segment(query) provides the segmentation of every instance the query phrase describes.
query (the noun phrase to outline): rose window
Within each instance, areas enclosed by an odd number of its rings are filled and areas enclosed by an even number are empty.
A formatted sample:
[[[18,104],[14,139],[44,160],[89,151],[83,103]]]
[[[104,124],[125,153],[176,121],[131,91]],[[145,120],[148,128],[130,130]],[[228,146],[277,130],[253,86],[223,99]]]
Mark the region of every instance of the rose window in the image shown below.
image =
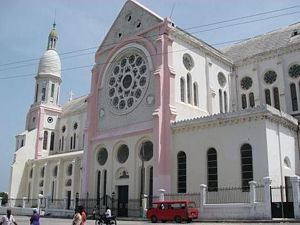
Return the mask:
[[[290,77],[294,78],[298,78],[300,75],[300,65],[296,64],[292,66],[289,68],[289,73]]]
[[[274,83],[276,81],[277,75],[275,71],[269,71],[264,74],[264,79],[265,83],[270,84]]]
[[[252,86],[253,81],[252,80],[250,77],[247,76],[243,78],[240,82],[241,88],[245,90],[247,90],[251,88]]]
[[[218,81],[220,86],[223,87],[225,86],[226,82],[226,78],[224,74],[220,72],[219,74],[218,72]]]
[[[126,113],[132,110],[139,104],[143,97],[147,89],[149,81],[149,74],[148,63],[146,57],[138,50],[128,53],[119,58],[117,58],[111,67],[108,73],[107,78],[107,88],[106,92],[107,98],[112,110],[117,113],[121,114]]]

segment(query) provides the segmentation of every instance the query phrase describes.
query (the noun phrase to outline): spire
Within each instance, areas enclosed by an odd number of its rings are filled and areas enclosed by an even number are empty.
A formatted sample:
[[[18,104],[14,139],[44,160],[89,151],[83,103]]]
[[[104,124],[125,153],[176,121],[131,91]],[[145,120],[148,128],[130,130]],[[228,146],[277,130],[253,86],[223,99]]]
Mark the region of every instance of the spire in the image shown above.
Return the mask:
[[[55,21],[54,21],[52,29],[49,34],[48,39],[48,43],[47,50],[51,49],[55,50],[57,41],[58,40],[58,36],[56,30],[56,25]]]

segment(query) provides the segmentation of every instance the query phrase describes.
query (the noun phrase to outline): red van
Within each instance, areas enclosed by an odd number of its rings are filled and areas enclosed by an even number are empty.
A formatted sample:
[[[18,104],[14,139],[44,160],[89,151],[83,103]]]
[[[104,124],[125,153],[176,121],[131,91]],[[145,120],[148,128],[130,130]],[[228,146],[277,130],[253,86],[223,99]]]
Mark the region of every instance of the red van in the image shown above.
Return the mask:
[[[180,223],[183,221],[191,222],[193,218],[194,219],[198,218],[198,210],[196,206],[195,202],[186,200],[172,200],[168,201],[157,201],[152,203],[153,206],[147,210],[147,218],[151,220],[153,224],[154,223],[155,223],[159,220],[163,222],[176,220],[175,221],[175,222]]]

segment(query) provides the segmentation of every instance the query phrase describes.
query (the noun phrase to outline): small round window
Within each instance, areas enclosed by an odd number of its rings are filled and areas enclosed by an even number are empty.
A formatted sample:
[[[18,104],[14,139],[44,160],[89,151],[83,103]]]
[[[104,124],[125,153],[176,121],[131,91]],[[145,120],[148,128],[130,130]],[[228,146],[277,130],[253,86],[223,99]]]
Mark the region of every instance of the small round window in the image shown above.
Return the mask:
[[[76,121],[73,126],[73,127],[75,131],[78,127],[78,123]]]
[[[276,81],[277,77],[277,76],[276,72],[271,70],[271,71],[266,72],[264,75],[264,80],[266,84],[272,84]]]
[[[252,86],[253,81],[252,80],[250,77],[247,76],[243,78],[242,79],[240,82],[241,88],[245,90],[247,90],[251,88]]]
[[[146,141],[148,142],[144,142],[141,146],[140,151],[140,156],[141,160],[145,161],[149,161],[153,156],[153,143],[150,141]]]
[[[69,187],[72,186],[72,180],[71,179],[67,179],[65,183],[65,186]]]
[[[292,65],[289,69],[288,74],[289,72],[290,77],[294,78],[298,78],[300,75],[300,65],[298,64],[294,64],[296,65]]]
[[[108,153],[106,148],[101,148],[98,153],[97,158],[98,162],[100,165],[104,165],[106,162],[108,157]]]
[[[183,63],[186,69],[190,71],[194,66],[194,62],[192,58],[189,54],[185,53],[183,56]]]
[[[62,128],[62,132],[63,134],[66,130],[66,126],[63,126]]]
[[[68,168],[67,166],[67,171],[66,171],[68,176],[71,176],[73,171],[72,172],[73,168],[73,165],[71,164],[69,164]]]
[[[218,72],[218,81],[220,86],[223,87],[226,85],[226,78],[224,74],[220,72],[219,74]]]
[[[127,161],[129,154],[129,150],[127,145],[124,144],[120,146],[117,153],[117,158],[120,164],[121,163],[125,163]]]

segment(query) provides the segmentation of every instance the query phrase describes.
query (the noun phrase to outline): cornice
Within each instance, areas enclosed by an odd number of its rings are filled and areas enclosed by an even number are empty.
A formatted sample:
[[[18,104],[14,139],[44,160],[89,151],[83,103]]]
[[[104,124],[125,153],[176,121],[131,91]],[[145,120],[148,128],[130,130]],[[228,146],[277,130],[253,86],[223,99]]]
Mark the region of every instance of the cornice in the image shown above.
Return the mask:
[[[271,122],[277,123],[291,130],[296,132],[298,129],[298,121],[290,115],[283,112],[279,111],[272,107],[267,105],[263,105],[257,107],[235,112],[226,113],[222,113],[208,116],[191,119],[179,121],[172,123],[173,133],[183,132],[209,128],[219,127],[223,126],[239,124],[247,122],[262,120],[267,120]]]

